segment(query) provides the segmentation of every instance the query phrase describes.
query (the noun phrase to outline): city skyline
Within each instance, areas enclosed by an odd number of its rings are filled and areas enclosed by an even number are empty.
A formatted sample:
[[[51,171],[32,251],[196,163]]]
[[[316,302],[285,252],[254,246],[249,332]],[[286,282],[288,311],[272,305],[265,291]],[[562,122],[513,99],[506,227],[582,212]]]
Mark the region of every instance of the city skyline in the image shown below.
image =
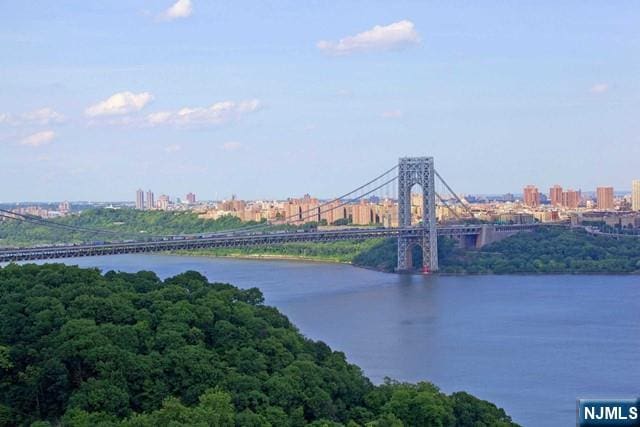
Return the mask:
[[[634,117],[640,103],[638,3],[539,2],[532,6],[488,2],[481,5],[421,4],[417,3],[301,5],[289,1],[276,4],[187,2],[189,8],[172,8],[174,2],[144,0],[96,5],[67,0],[52,5],[17,3],[0,4],[0,53],[3,57],[0,85],[0,181],[14,183],[3,188],[0,200],[89,200],[97,193],[105,200],[131,200],[131,181],[145,188],[163,188],[167,194],[181,194],[185,188],[206,198],[236,192],[250,199],[309,193],[329,198],[407,155],[435,156],[436,166],[458,192],[468,194],[517,192],[521,185],[533,181],[545,189],[562,180],[566,188],[593,189],[603,184],[625,189],[637,177],[635,160],[640,154],[640,131]]]

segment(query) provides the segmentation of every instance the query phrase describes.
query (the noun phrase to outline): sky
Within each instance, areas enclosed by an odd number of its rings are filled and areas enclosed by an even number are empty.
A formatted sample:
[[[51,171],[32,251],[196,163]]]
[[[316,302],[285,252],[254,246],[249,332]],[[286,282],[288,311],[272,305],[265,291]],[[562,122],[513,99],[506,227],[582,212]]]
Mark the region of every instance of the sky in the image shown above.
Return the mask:
[[[525,184],[535,184],[545,193],[553,183],[590,192],[599,184],[626,190],[640,175],[640,3],[636,1],[479,1],[296,1],[112,0],[105,2],[35,0],[27,2],[0,0],[0,201],[133,200],[138,187],[179,197],[194,191],[200,199],[220,199],[235,194],[244,199],[281,198],[309,193],[324,198],[344,193],[394,165],[403,156],[434,156],[437,170],[457,192],[467,194],[519,193]]]

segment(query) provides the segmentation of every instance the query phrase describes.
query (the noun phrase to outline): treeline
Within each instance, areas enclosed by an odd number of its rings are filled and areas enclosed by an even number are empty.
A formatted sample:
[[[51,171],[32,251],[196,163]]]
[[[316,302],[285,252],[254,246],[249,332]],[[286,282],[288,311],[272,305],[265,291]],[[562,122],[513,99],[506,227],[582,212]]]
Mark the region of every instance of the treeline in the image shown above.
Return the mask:
[[[121,209],[90,209],[76,215],[72,215],[51,220],[58,224],[113,232],[113,234],[105,233],[96,233],[88,231],[77,231],[12,220],[0,221],[0,246],[66,243],[73,243],[129,239],[136,240],[155,235],[191,234],[227,230],[257,224],[253,222],[243,222],[236,217],[226,216],[216,219],[203,219],[193,212],[143,211],[125,208]]]
[[[10,265],[0,270],[0,426],[26,425],[105,426],[306,426],[515,426],[502,409],[462,392],[447,396],[429,383],[408,384],[389,381],[379,387],[372,384],[358,367],[347,362],[343,353],[332,351],[326,344],[305,339],[287,319],[274,308],[265,306],[259,289],[240,290],[228,284],[210,283],[201,274],[190,271],[162,281],[152,272],[100,274],[98,270],[53,264],[45,265]]]
[[[438,238],[439,269],[441,273],[482,274],[549,273],[634,273],[640,271],[640,239],[628,238],[615,239],[604,236],[594,236],[581,229],[568,229],[556,227],[540,227],[534,231],[523,232],[486,246],[479,250],[466,250],[459,248],[453,240],[443,237]],[[392,272],[396,265],[397,245],[395,239],[385,239],[370,249],[359,254],[353,260],[353,264]],[[421,265],[420,252],[416,250],[413,254],[414,265]]]
[[[530,232],[523,232],[486,246],[479,251],[467,251],[455,250],[440,262],[441,271],[455,273],[490,273],[499,274],[522,273],[632,273],[640,271],[640,239],[630,238],[614,239],[610,237],[591,235],[581,229],[568,229],[556,227],[542,227]]]
[[[334,262],[351,263],[358,255],[372,251],[385,239],[369,239],[371,240],[357,241],[313,242],[296,242],[273,245],[233,248],[218,248],[182,251],[176,251],[176,253],[188,255],[221,256],[234,256],[238,257],[245,256],[261,256],[290,257]]]

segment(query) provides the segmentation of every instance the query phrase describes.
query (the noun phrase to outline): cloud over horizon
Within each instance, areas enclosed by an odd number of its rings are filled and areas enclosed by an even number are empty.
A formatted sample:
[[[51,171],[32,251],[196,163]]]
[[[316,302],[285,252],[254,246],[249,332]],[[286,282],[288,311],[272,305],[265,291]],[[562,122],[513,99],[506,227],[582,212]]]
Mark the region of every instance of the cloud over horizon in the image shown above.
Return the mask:
[[[243,144],[239,142],[235,141],[230,141],[222,144],[221,148],[225,151],[237,151],[243,148]]]
[[[105,100],[91,106],[85,110],[85,115],[92,117],[120,115],[139,111],[153,100],[153,95],[148,92],[143,92],[136,94],[129,91],[116,93]]]
[[[590,88],[590,92],[596,94],[601,94],[607,92],[610,86],[606,83],[599,83],[594,85]]]
[[[185,107],[175,111],[162,111],[148,114],[145,118],[145,125],[149,126],[172,125],[182,127],[209,125],[216,125],[226,123],[238,119],[242,116],[260,109],[260,101],[256,99],[237,102],[233,101],[223,101],[215,103],[208,107]]]
[[[370,29],[352,36],[348,36],[336,42],[322,40],[317,43],[317,48],[330,55],[339,56],[347,55],[358,52],[377,51],[391,50],[419,44],[421,40],[412,21],[403,20],[384,26],[377,25]]]
[[[32,134],[24,138],[20,142],[19,144],[33,147],[37,147],[48,143],[52,141],[55,137],[55,132],[50,130],[46,130]]]
[[[0,124],[5,124],[14,126],[33,125],[41,125],[41,126],[61,123],[65,121],[65,116],[49,107],[44,107],[39,109],[18,115],[14,115],[10,113],[0,113]]]
[[[181,18],[185,18],[191,15],[193,11],[193,6],[191,0],[178,0],[160,15],[161,20],[169,21]]]
[[[400,118],[403,116],[403,112],[400,110],[395,109],[397,110],[391,110],[385,111],[381,113],[381,117],[384,118],[391,119],[396,118]]]

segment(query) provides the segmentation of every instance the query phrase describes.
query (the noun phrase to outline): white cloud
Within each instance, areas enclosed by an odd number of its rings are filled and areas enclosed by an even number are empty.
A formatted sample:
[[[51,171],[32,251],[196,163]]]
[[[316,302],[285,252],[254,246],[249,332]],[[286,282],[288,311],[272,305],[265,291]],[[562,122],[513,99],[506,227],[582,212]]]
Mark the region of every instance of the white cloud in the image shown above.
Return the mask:
[[[382,117],[385,118],[399,118],[403,116],[403,112],[399,110],[389,110],[391,111],[386,111],[381,114]]]
[[[186,18],[192,14],[193,8],[191,0],[177,0],[175,3],[161,14],[160,18],[164,20],[172,20],[180,18]]]
[[[153,95],[148,92],[144,92],[136,94],[127,91],[114,94],[105,100],[89,107],[85,110],[85,114],[90,117],[106,116],[113,115],[119,115],[139,111],[151,101],[153,100]]]
[[[23,120],[30,123],[34,123],[40,125],[46,125],[56,123],[60,123],[64,121],[64,116],[56,111],[49,107],[46,107],[39,109],[22,115]]]
[[[55,137],[55,133],[50,130],[46,130],[48,131],[43,131],[35,133],[26,137],[20,141],[20,144],[29,146],[36,147],[46,144],[52,141]]]
[[[176,144],[172,144],[165,147],[164,146],[164,151],[168,153],[173,153],[181,150],[182,147],[180,145]]]
[[[317,43],[317,47],[322,51],[328,54],[335,55],[347,55],[355,52],[396,49],[420,43],[420,38],[411,21],[403,20],[384,26],[375,26],[371,29],[354,35],[343,38],[336,42],[332,41],[321,41]]]
[[[233,141],[230,141],[223,144],[221,148],[226,151],[236,151],[244,147],[243,146],[240,142]]]
[[[590,88],[590,92],[592,93],[599,94],[607,92],[609,88],[609,85],[605,83],[599,83],[594,85]]]
[[[0,113],[0,124],[5,124],[14,126],[31,125],[46,125],[60,123],[64,121],[64,116],[56,111],[49,107],[45,107],[40,109],[18,115],[14,115],[10,113]]]
[[[243,115],[256,111],[260,106],[259,100],[255,99],[238,102],[232,101],[224,101],[216,103],[208,107],[186,107],[176,111],[165,111],[152,113],[146,116],[145,120],[145,124],[149,126],[167,125],[182,126],[215,125],[222,124],[237,119]]]

